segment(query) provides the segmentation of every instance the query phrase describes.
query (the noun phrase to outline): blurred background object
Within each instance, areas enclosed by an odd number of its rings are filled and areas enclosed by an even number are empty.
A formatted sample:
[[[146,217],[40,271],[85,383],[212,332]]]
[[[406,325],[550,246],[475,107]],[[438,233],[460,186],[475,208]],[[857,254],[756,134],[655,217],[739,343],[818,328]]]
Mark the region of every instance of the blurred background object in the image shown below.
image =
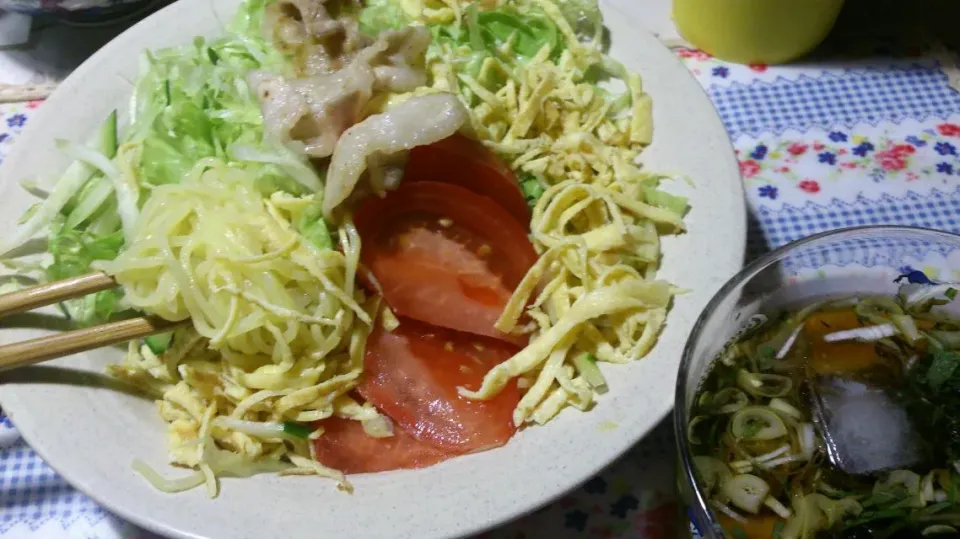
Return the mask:
[[[0,103],[42,99],[50,95],[59,82],[106,43],[150,13],[168,3],[167,0],[88,0],[0,0]]]
[[[78,24],[107,24],[120,20],[144,15],[163,0],[0,0],[0,10],[5,12],[54,19],[64,22]]]
[[[822,61],[826,59],[837,60],[838,55],[849,61],[851,57],[875,55],[879,46],[906,52],[929,48],[940,43],[955,51],[960,51],[960,36],[955,23],[960,19],[960,3],[956,0],[918,0],[914,2],[885,0],[649,0],[656,6],[646,11],[646,23],[649,29],[660,36],[667,45],[701,48],[719,57],[741,56],[729,60],[747,64],[782,63],[785,56],[794,60]],[[782,14],[789,12],[806,25],[807,38],[814,42],[812,46],[802,44],[800,24],[779,35],[770,35],[785,19],[792,27],[795,21]],[[750,47],[763,47],[765,39],[771,44],[751,60],[751,55],[743,53]],[[836,7],[840,13],[833,13],[837,21],[815,20],[817,13],[828,19],[829,7]],[[781,14],[770,14],[766,10],[787,6]],[[817,38],[817,27],[825,32]],[[788,54],[790,47],[797,53]]]
[[[673,18],[682,37],[696,47],[720,59],[747,64],[781,64],[797,59],[820,44],[833,27],[845,0],[674,0]]]

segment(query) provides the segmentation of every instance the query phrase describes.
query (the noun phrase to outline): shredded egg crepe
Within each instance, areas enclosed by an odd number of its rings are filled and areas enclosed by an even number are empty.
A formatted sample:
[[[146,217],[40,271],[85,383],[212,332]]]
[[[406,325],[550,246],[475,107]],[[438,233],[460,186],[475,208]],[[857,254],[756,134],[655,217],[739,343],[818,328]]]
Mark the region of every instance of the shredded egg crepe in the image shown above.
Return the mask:
[[[124,363],[110,368],[111,372],[159,396],[159,413],[169,423],[173,461],[186,466],[210,467],[205,454],[215,445],[270,462],[289,449],[315,472],[343,479],[310,459],[309,443],[284,444],[292,439],[280,430],[264,437],[264,430],[286,421],[311,422],[334,415],[362,421],[379,417],[371,405],[362,406],[344,394],[354,388],[363,368],[363,346],[372,318],[362,306],[363,294],[354,287],[360,239],[349,220],[340,228],[340,250],[318,249],[297,233],[292,223],[315,204],[313,195],[295,197],[279,192],[267,199],[254,189],[254,179],[245,171],[211,159],[200,162],[179,184],[158,186],[144,206],[130,245],[115,260],[99,265],[124,287],[127,301],[136,308],[172,320],[191,319],[193,328],[174,337],[175,348],[156,358],[148,346],[133,347]],[[302,471],[292,467],[287,473]]]
[[[528,15],[527,27],[545,23],[554,25],[565,48],[548,39],[528,60],[516,47],[525,34],[519,28],[502,45],[480,60],[469,36],[464,40],[436,38],[427,53],[431,89],[457,92],[470,111],[470,124],[476,135],[519,172],[529,199],[536,198],[530,232],[540,258],[515,292],[496,327],[501,331],[531,333],[530,345],[516,356],[491,371],[478,391],[460,390],[463,395],[481,400],[495,396],[511,378],[522,377],[529,388],[513,414],[516,425],[531,421],[542,425],[568,405],[586,411],[607,387],[594,361],[622,363],[643,357],[652,348],[662,327],[675,288],[656,277],[660,256],[660,232],[682,232],[686,201],[656,189],[662,177],[642,170],[636,159],[652,139],[651,99],[642,89],[641,79],[601,52],[600,26],[583,42],[563,12],[571,3],[531,0],[468,3],[455,0],[401,1],[407,15],[425,24],[443,24],[480,34],[483,11],[507,6]],[[603,71],[625,84],[621,95],[611,94],[589,77],[591,70]]]

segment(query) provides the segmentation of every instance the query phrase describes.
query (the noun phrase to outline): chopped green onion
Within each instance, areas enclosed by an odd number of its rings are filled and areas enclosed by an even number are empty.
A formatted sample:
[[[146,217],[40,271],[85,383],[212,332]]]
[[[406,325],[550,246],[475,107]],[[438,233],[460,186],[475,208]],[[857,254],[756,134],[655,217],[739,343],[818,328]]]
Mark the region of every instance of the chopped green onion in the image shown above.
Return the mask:
[[[770,408],[782,414],[794,419],[801,420],[803,416],[802,412],[790,404],[786,400],[779,398],[773,398],[769,403]]]
[[[735,412],[743,408],[749,404],[749,397],[741,390],[733,387],[729,387],[718,392],[713,399],[713,405],[717,408],[715,413],[720,414],[726,414]]]
[[[861,318],[875,324],[882,325],[888,323],[893,315],[900,314],[904,314],[903,310],[895,300],[885,297],[872,297],[861,300],[854,308],[857,315]]]
[[[711,492],[717,487],[723,484],[731,478],[732,474],[727,465],[720,460],[716,458],[704,456],[693,456],[694,466],[700,479],[706,488],[706,492]]]
[[[787,429],[780,417],[767,407],[759,406],[749,406],[735,413],[730,423],[731,433],[736,439],[745,440],[767,440],[776,439],[787,435]]]
[[[785,376],[769,374],[755,374],[741,368],[737,375],[737,385],[749,394],[764,397],[781,397],[789,393],[792,388],[793,384],[792,380]]]
[[[472,4],[467,7],[465,15],[470,45],[474,50],[479,51],[485,50],[484,42],[482,38],[478,17],[478,11],[475,5]]]
[[[733,477],[724,482],[721,488],[722,492],[728,497],[733,505],[752,514],[756,514],[760,508],[770,491],[769,485],[762,479],[756,476],[748,474],[742,474]]]
[[[581,354],[574,356],[573,361],[574,365],[579,373],[583,376],[584,380],[598,393],[602,394],[608,392],[608,386],[600,370],[596,364],[596,360],[594,356],[590,354]]]
[[[763,502],[765,506],[766,506],[776,513],[779,517],[784,518],[789,518],[792,516],[792,512],[778,500],[774,497],[768,495]]]
[[[519,183],[522,192],[528,205],[533,208],[545,191],[542,181],[532,174],[522,174]]]
[[[925,507],[921,512],[926,515],[932,515],[944,510],[953,506],[953,504],[949,502],[941,502]]]
[[[693,444],[700,444],[702,443],[699,437],[695,434],[696,428],[700,423],[707,419],[707,416],[696,416],[688,423],[687,428],[687,436],[689,441]]]
[[[931,330],[927,332],[928,336],[937,341],[941,348],[954,349],[960,349],[960,331],[951,331]]]
[[[863,508],[856,500],[849,498],[834,500],[820,494],[815,494],[817,503],[820,509],[826,517],[828,527],[832,527],[837,523],[841,521],[848,516],[858,517],[862,514]]]

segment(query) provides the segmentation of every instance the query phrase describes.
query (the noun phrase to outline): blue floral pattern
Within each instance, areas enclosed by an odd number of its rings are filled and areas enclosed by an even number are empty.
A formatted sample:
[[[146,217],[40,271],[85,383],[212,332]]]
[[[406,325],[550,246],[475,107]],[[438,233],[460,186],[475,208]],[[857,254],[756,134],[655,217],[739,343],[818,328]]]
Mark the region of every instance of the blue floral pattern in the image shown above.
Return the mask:
[[[23,114],[15,114],[8,117],[6,120],[8,127],[15,128],[23,127],[27,120],[26,116]]]

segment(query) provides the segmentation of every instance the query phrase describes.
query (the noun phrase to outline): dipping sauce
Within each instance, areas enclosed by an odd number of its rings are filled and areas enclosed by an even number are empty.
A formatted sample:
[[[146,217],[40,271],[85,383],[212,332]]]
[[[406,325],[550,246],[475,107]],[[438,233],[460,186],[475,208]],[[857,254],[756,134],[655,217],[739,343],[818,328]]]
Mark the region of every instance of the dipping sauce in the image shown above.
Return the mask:
[[[700,484],[728,537],[740,539],[881,538],[959,535],[960,519],[960,321],[935,308],[951,302],[958,292],[947,284],[920,288],[908,284],[894,297],[832,298],[753,318],[752,324],[724,348],[697,391],[687,431]]]

